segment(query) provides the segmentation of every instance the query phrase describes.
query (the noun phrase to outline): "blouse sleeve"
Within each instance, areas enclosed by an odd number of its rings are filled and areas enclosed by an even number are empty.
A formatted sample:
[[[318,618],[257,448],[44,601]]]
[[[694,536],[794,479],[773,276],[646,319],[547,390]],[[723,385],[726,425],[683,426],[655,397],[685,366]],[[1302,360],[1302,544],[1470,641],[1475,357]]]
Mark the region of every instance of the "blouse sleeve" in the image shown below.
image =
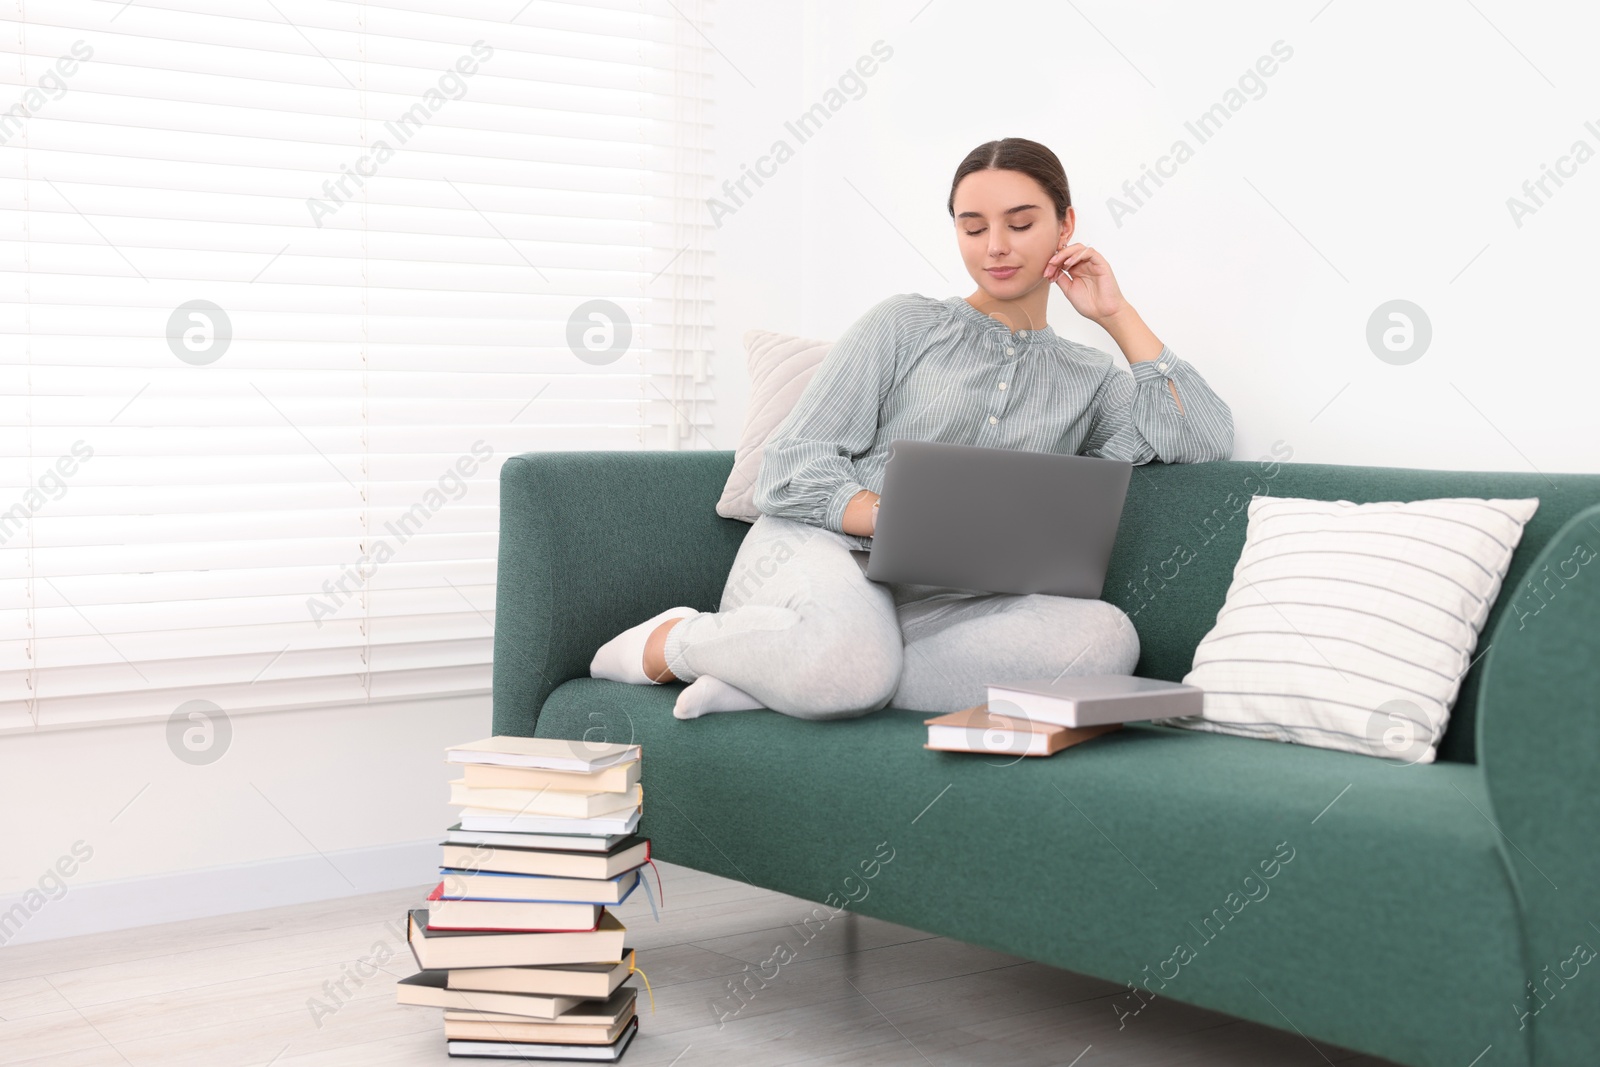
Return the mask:
[[[1164,346],[1157,359],[1131,363],[1132,379],[1112,366],[1102,381],[1091,404],[1091,427],[1080,455],[1128,460],[1137,466],[1158,458],[1165,463],[1186,463],[1227,460],[1232,456],[1234,428],[1231,410],[1193,367]],[[1181,414],[1167,381],[1175,383],[1183,408]]]
[[[821,362],[791,412],[765,443],[754,494],[754,505],[761,513],[803,521],[842,533],[843,512],[850,499],[867,487],[857,481],[853,458],[869,451],[877,437],[880,407],[894,384],[898,355],[905,338],[905,294],[885,298],[848,327]]]

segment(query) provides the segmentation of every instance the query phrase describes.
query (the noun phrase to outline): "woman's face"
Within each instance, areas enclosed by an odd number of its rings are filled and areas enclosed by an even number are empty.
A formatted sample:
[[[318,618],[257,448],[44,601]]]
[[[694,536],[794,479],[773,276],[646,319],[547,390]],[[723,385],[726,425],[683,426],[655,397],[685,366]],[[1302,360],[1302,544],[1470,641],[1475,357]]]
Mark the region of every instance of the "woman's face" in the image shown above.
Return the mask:
[[[1073,226],[1074,210],[1069,206],[1066,219],[1058,223],[1052,198],[1033,178],[1021,172],[1004,169],[986,169],[968,174],[957,187],[953,201],[957,239],[967,270],[980,287],[996,300],[1014,301],[1053,281],[1042,276],[1050,257],[1069,240]],[[1015,268],[1008,272],[997,268]]]

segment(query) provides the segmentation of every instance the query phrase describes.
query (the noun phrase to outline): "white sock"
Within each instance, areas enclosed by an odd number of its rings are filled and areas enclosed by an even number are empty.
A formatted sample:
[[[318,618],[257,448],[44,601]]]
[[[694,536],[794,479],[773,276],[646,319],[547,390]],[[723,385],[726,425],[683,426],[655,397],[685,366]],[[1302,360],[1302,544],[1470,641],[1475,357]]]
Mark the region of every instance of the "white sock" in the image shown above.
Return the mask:
[[[663,623],[674,618],[684,618],[699,614],[699,610],[688,607],[676,607],[668,609],[641,623],[626,630],[600,647],[591,661],[590,670],[592,677],[625,682],[632,684],[659,684],[645,674],[643,666],[644,647],[650,635]]]
[[[678,694],[673,715],[680,719],[692,719],[707,713],[729,711],[762,709],[765,705],[744,691],[709,675],[702,675]]]

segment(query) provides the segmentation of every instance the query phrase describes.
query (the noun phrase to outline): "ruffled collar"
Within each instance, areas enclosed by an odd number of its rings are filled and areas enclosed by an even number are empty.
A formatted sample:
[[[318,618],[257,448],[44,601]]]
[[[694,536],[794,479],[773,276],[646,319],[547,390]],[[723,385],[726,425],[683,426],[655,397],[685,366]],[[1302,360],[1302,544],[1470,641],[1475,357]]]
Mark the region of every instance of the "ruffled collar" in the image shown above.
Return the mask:
[[[944,301],[956,317],[967,324],[999,350],[1053,345],[1060,339],[1052,328],[1047,325],[1039,329],[1013,331],[1003,322],[971,305],[964,296],[957,295]]]

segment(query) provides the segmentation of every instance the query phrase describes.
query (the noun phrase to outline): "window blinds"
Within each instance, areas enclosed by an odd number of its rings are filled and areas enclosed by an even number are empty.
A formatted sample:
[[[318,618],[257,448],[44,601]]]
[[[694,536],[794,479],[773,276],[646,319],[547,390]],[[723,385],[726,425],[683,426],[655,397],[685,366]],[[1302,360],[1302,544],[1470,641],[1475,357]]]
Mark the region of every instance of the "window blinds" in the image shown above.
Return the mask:
[[[488,691],[500,464],[534,450],[703,447],[708,423],[709,269],[706,0],[509,0],[136,0],[0,0],[0,671],[0,731],[166,718],[189,700],[207,700],[229,713]]]

